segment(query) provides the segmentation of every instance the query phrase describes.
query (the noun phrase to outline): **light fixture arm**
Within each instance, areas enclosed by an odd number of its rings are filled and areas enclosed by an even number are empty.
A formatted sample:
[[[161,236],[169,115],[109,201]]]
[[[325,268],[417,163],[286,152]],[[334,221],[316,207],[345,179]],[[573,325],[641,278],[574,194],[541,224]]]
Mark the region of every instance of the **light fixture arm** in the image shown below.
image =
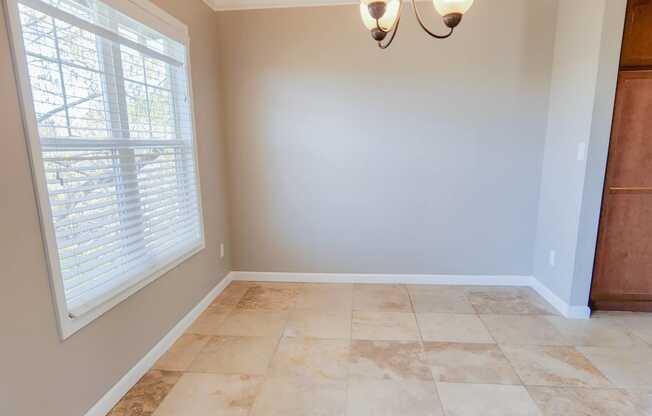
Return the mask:
[[[426,33],[435,38],[440,39],[445,39],[449,37],[453,34],[454,30],[454,27],[450,27],[450,31],[446,34],[442,35],[439,35],[430,31],[425,25],[422,20],[419,13],[418,8],[417,10],[416,0],[412,0],[412,3],[415,15],[418,22],[421,27]]]

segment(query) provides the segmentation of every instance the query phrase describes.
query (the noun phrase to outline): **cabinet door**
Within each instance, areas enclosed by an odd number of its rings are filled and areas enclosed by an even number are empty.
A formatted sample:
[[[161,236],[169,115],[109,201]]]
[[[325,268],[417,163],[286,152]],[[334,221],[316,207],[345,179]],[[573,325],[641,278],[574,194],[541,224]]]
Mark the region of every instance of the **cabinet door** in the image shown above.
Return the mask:
[[[621,61],[621,67],[638,67],[642,66],[652,68],[652,0],[629,0],[625,28]]]
[[[591,299],[594,307],[601,309],[652,310],[652,71],[628,71],[620,72],[602,210],[596,261]]]

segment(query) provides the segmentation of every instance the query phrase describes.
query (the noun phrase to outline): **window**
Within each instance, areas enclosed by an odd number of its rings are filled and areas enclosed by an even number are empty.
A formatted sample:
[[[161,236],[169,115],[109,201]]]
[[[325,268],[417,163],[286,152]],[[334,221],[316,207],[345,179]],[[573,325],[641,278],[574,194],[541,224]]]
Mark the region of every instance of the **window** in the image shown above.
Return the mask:
[[[68,336],[108,309],[203,247],[203,235],[187,59],[187,37],[184,26],[142,0],[121,1],[75,0],[9,0],[8,4],[25,118],[52,280],[63,337]]]

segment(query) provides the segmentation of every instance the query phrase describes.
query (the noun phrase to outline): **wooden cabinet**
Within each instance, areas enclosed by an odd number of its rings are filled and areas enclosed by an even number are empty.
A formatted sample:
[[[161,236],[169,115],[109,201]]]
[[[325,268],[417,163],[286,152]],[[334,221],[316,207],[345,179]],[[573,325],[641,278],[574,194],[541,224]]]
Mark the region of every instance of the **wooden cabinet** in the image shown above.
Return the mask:
[[[591,299],[594,309],[652,310],[652,71],[625,71],[620,73],[605,188],[596,261]]]
[[[621,67],[650,67],[652,70],[652,0],[629,0],[624,35],[621,62]]]

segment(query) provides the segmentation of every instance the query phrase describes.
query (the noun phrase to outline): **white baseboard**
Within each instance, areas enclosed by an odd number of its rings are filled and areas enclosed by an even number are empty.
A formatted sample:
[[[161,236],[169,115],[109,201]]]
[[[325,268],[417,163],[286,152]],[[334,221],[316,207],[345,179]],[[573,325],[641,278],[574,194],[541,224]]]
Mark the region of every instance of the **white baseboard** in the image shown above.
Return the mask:
[[[233,280],[244,280],[266,282],[291,282],[314,283],[360,283],[383,284],[415,284],[448,285],[474,285],[497,286],[530,286],[531,276],[513,275],[430,275],[408,274],[351,274],[329,273],[293,273],[271,272],[251,272],[235,271],[231,273]]]
[[[549,303],[558,310],[561,314],[565,316],[570,306],[566,303],[549,289],[549,288],[542,284],[537,279],[533,277],[531,287],[541,296]]]
[[[223,280],[219,283],[189,312],[124,376],[92,407],[85,414],[85,416],[105,416],[118,402],[174,343],[188,328],[194,321],[228,285],[232,280],[232,276],[230,272]]]
[[[591,318],[592,311],[589,306],[569,306],[568,311],[564,315],[566,318],[571,319],[587,320]]]
[[[570,305],[561,299],[546,286],[533,276],[531,287],[541,296],[553,306],[565,317],[569,319],[589,319],[591,315],[591,309],[587,306],[574,306]]]
[[[391,284],[460,285],[507,286],[525,286],[531,288],[557,309],[562,316],[571,319],[586,319],[590,317],[591,311],[588,306],[571,306],[556,295],[533,276],[525,275],[428,275],[406,274],[350,274],[328,273],[294,273],[272,272],[256,272],[234,271],[229,274],[233,280],[244,280],[264,282],[291,282],[314,283],[362,283]]]

